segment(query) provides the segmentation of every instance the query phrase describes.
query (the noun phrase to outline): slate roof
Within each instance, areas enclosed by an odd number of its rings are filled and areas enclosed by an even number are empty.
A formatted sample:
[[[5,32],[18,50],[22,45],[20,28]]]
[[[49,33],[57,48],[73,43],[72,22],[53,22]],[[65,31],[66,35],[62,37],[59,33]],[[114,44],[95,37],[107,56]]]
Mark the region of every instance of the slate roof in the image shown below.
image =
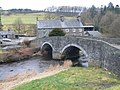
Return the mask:
[[[50,28],[48,29],[55,28],[79,28],[83,26],[82,22],[77,20],[78,19],[74,20],[64,20],[63,22],[60,20],[41,20],[37,21],[37,28],[40,29],[47,29]]]
[[[87,34],[91,35],[89,36],[98,37],[102,37],[102,34],[100,32],[96,31],[87,31],[86,35]]]

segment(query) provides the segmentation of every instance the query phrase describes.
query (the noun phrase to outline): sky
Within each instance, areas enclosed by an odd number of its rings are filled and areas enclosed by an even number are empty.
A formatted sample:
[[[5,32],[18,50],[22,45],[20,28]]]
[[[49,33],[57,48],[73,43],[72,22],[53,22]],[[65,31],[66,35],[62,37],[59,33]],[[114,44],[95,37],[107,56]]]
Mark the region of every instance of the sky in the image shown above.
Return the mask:
[[[48,7],[53,6],[79,6],[92,7],[90,6],[95,5],[97,7],[101,7],[101,5],[105,6],[104,5],[108,6],[108,3],[111,2],[115,5],[113,6],[118,5],[120,5],[120,0],[0,0],[0,7],[2,7],[2,9],[7,10],[7,9],[11,9],[15,8],[17,9],[21,8],[24,9],[28,8],[26,9],[38,10],[42,10]]]

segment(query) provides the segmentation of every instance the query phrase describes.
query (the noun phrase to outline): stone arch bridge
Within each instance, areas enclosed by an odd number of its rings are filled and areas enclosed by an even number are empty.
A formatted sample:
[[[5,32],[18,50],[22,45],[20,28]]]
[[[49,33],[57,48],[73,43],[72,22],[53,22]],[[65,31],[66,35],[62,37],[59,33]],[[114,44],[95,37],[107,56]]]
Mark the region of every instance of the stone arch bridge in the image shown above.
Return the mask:
[[[106,69],[110,70],[120,75],[120,48],[115,47],[114,45],[100,39],[93,38],[87,37],[76,37],[70,36],[67,36],[63,37],[51,37],[41,38],[37,39],[37,44],[41,49],[41,50],[45,51],[49,51],[47,52],[51,55],[49,57],[56,59],[67,58],[67,59],[72,58],[75,56],[79,58],[83,56],[83,61],[88,59],[89,57],[89,62],[88,60],[89,65],[94,65],[105,68]],[[66,57],[63,57],[64,56]]]

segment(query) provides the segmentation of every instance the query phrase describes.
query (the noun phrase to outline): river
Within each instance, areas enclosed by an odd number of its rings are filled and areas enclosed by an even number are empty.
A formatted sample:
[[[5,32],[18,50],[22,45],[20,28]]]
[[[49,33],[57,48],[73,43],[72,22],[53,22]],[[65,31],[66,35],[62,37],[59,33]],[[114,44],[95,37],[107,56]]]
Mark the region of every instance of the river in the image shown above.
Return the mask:
[[[58,61],[50,60],[46,60],[40,57],[36,57],[26,60],[24,60],[19,62],[15,62],[6,64],[0,64],[0,80],[4,80],[8,78],[17,74],[19,74],[29,71],[31,71],[40,72],[38,73],[42,72],[48,68],[51,64],[54,65],[60,63]]]

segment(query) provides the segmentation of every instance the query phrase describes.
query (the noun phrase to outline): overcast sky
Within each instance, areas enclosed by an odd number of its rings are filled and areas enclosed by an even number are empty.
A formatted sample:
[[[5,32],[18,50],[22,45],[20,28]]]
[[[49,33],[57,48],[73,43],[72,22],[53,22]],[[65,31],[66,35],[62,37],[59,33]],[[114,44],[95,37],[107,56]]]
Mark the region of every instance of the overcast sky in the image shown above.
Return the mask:
[[[93,5],[97,6],[95,7],[100,7],[102,5],[108,5],[109,2],[111,2],[115,5],[113,6],[118,5],[120,5],[120,0],[0,0],[0,5],[4,10],[9,9],[15,8],[19,9],[17,8],[21,8],[25,9],[26,8],[36,10],[41,10],[51,6],[82,6],[91,7]]]

